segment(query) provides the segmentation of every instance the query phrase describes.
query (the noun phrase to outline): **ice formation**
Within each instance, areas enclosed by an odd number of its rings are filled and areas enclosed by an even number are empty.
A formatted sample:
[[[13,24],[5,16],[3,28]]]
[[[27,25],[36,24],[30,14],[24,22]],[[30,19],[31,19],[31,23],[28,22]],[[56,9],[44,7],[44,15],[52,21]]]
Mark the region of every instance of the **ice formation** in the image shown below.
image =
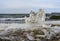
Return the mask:
[[[30,13],[31,13],[29,18],[25,17],[25,22],[27,23],[21,24],[16,23],[8,24],[0,24],[0,29],[2,26],[2,30],[4,27],[4,29],[0,34],[0,38],[3,39],[7,39],[13,41],[31,41],[32,40],[33,41],[38,40],[36,41],[40,40],[38,41],[42,40],[43,39],[42,38],[46,40],[47,39],[51,39],[52,37],[56,37],[57,34],[60,34],[60,27],[51,27],[49,24],[49,26],[45,24],[44,25],[45,19],[45,13],[41,8],[40,11],[37,13],[35,13],[31,11]],[[39,39],[40,37],[41,39]]]

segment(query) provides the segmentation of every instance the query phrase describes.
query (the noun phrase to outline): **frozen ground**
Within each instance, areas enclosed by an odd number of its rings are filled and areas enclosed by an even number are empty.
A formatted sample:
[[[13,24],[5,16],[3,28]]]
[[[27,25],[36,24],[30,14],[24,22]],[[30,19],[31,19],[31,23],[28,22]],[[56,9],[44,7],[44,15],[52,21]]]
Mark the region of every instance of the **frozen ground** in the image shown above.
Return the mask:
[[[35,29],[40,27],[36,26],[38,27],[34,27],[37,25],[32,26],[24,23],[24,24],[15,23],[9,24],[1,23],[0,26],[0,30],[4,30],[4,31],[0,33],[0,35],[7,35],[9,31],[10,34],[11,30],[13,32],[14,30],[14,32],[18,30],[22,29],[27,31],[34,28],[35,28]],[[51,28],[51,27],[47,29],[49,30],[45,29],[47,32],[50,32],[50,34],[46,34],[47,38],[51,38],[52,36],[53,34],[53,36],[58,33],[60,34],[60,27],[53,27]],[[28,36],[29,40],[31,37],[32,36]],[[46,33],[46,32],[45,31],[45,33]],[[30,37],[30,38],[29,39],[29,37]]]

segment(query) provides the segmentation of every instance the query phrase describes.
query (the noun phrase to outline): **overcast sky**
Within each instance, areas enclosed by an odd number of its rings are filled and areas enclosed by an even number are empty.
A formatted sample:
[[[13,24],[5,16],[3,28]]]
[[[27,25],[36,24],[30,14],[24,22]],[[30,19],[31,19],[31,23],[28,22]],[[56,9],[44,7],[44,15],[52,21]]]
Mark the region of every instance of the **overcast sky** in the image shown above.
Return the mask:
[[[45,8],[43,9],[47,12],[60,12],[60,0],[0,0],[0,13],[28,13],[32,10],[37,12],[39,9],[40,8]]]

